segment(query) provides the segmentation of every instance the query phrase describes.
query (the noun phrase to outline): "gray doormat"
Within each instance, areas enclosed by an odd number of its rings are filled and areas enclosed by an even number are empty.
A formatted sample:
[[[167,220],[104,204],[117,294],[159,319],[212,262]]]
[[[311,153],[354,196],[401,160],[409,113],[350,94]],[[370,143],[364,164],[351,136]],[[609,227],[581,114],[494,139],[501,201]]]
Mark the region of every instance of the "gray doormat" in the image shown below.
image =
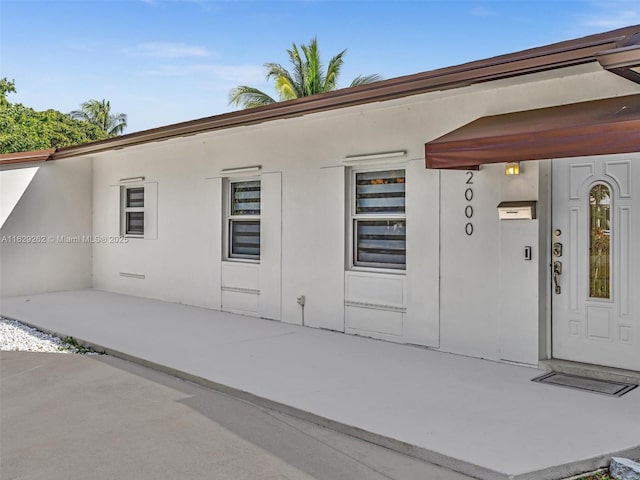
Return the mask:
[[[575,389],[611,396],[619,397],[627,393],[637,387],[637,385],[589,378],[571,375],[558,372],[550,372],[532,379],[532,381],[560,386]]]

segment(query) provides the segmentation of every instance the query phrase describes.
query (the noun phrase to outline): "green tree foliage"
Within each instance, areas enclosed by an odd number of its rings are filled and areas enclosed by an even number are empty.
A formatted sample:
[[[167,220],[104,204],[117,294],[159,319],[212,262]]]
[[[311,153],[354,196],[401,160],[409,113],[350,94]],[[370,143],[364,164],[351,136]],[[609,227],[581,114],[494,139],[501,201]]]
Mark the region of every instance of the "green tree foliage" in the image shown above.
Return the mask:
[[[294,42],[292,48],[287,50],[290,62],[294,68],[290,71],[275,63],[268,63],[264,65],[267,72],[266,79],[275,81],[275,89],[281,101],[294,99],[335,90],[343,63],[343,58],[346,53],[346,49],[335,56],[330,60],[325,71],[320,56],[317,39],[313,38],[308,45],[301,45],[299,50]],[[238,86],[231,91],[229,97],[229,103],[244,108],[249,108],[276,103],[276,100],[267,94],[255,88],[246,86]],[[383,79],[379,74],[359,76],[351,82],[351,87],[371,83]]]
[[[77,110],[70,113],[71,117],[77,120],[84,121],[96,126],[102,130],[110,137],[116,136],[122,134],[127,125],[127,118],[126,114],[116,113],[111,114],[110,102],[104,99],[100,101],[92,99],[81,104],[81,110]]]
[[[0,153],[11,153],[77,145],[105,139],[107,135],[96,126],[73,119],[68,115],[52,109],[44,111],[38,111],[20,104],[12,104],[6,99],[6,95],[16,91],[14,82],[3,78],[0,82]]]
[[[15,80],[10,81],[5,77],[0,80],[0,105],[7,105],[8,101],[5,96],[9,93],[16,93],[15,84]]]

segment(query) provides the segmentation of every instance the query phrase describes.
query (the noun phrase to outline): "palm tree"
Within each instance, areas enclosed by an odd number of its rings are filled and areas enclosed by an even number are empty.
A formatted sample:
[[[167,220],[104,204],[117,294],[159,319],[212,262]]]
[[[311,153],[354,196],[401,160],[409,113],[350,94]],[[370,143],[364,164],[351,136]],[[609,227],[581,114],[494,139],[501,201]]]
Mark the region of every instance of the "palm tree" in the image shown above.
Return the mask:
[[[313,38],[308,45],[301,45],[302,55],[294,42],[292,48],[287,50],[293,68],[291,72],[280,65],[275,63],[266,63],[267,79],[273,79],[280,101],[289,100],[335,90],[342,65],[346,49],[335,56],[329,61],[326,71],[323,70],[316,38]],[[277,103],[275,99],[263,92],[255,88],[246,86],[238,86],[231,91],[229,97],[229,103],[245,108],[249,108]],[[383,79],[377,74],[359,76],[351,82],[350,87],[371,83]]]
[[[127,125],[127,114],[111,114],[110,102],[103,99],[102,101],[91,99],[81,104],[81,110],[72,111],[70,114],[72,118],[90,123],[97,126],[101,129],[106,132],[109,137],[117,136],[123,132]]]

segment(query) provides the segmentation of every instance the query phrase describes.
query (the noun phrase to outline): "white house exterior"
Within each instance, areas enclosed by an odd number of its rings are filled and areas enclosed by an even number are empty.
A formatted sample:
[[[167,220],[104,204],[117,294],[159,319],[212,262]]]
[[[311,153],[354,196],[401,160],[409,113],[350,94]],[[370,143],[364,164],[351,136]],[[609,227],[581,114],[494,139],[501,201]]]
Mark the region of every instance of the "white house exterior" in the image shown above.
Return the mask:
[[[590,153],[590,138],[584,138],[584,152],[575,149],[575,134],[569,159],[548,151],[520,164],[519,176],[505,176],[505,161],[484,159],[461,169],[426,168],[425,145],[481,118],[575,104],[587,112],[594,101],[621,98],[639,120],[640,84],[633,81],[633,64],[612,63],[621,55],[639,55],[638,26],[617,31],[447,69],[124,136],[102,142],[39,154],[3,155],[0,176],[3,208],[1,289],[4,297],[58,290],[91,288],[164,300],[415,345],[486,359],[532,365],[553,358],[640,371],[640,129],[625,131],[625,140]],[[499,218],[523,214],[523,219]]]

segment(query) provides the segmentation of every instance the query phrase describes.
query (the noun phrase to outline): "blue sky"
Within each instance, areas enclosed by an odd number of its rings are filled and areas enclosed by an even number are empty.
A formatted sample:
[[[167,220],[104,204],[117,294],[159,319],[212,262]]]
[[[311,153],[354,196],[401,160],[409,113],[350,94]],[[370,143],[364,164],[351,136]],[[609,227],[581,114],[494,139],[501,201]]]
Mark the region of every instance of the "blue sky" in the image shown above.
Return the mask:
[[[70,0],[64,1],[0,0],[0,76],[15,79],[18,93],[8,98],[39,110],[51,108],[66,112],[79,108],[80,103],[91,98],[111,100],[112,111],[129,115],[127,133],[234,110],[227,102],[229,89],[241,84],[258,87],[273,95],[273,87],[264,80],[264,62],[287,63],[286,49],[293,43],[302,44],[317,36],[324,61],[347,47],[348,51],[339,85],[346,86],[356,75],[378,73],[389,78],[443,67],[640,23],[640,0],[589,1],[551,0],[454,1],[312,0],[251,1],[245,0]]]

